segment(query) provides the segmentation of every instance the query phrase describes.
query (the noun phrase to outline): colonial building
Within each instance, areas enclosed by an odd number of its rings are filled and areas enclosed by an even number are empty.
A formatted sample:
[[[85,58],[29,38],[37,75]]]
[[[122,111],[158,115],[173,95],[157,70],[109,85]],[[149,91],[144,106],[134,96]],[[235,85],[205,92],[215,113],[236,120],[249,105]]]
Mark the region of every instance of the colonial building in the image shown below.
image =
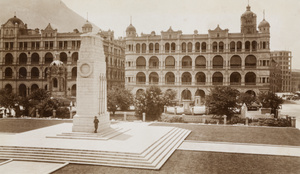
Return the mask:
[[[292,87],[291,91],[294,92],[299,92],[300,90],[300,69],[293,69],[292,72],[292,77],[291,75],[292,81],[291,79],[292,83]]]
[[[177,99],[182,100],[194,100],[196,96],[204,97],[209,93],[209,89],[217,85],[232,86],[242,92],[247,92],[256,95],[261,91],[266,91],[270,90],[270,76],[271,66],[270,51],[270,25],[264,18],[259,24],[257,30],[257,23],[256,14],[251,11],[248,5],[246,10],[241,16],[241,31],[238,33],[230,33],[228,29],[222,29],[218,26],[212,30],[208,30],[208,34],[199,34],[196,29],[193,34],[184,34],[179,30],[175,31],[170,27],[167,31],[163,31],[159,34],[154,33],[137,35],[136,29],[131,23],[126,30],[126,48],[125,83],[126,87],[134,93],[144,90],[151,85],[157,85],[164,91],[171,89],[178,91]]]
[[[66,97],[76,96],[76,86],[77,68],[78,52],[81,44],[80,35],[87,32],[92,32],[92,26],[88,21],[83,25],[82,30],[84,32],[79,32],[76,28],[74,31],[66,33],[60,33],[57,29],[53,29],[50,23],[45,29],[28,29],[26,24],[24,24],[22,20],[14,16],[1,26],[0,51],[0,87],[5,88],[21,96],[26,96],[36,89],[41,88],[54,91],[58,94],[62,94]],[[114,32],[109,30],[110,31],[99,31],[99,33],[103,39],[105,53],[107,66],[107,79],[109,87],[115,85],[124,87],[124,78],[125,44],[123,40],[114,39]],[[48,77],[51,69],[56,69],[57,66],[65,68],[64,76],[58,77],[52,74],[50,80]],[[58,55],[56,64],[54,61],[56,52]],[[56,86],[60,84],[61,86]]]
[[[272,51],[271,54],[271,59],[275,60],[280,66],[281,71],[282,83],[281,88],[281,92],[292,92],[292,68],[291,70],[292,62],[292,55],[291,51]]]

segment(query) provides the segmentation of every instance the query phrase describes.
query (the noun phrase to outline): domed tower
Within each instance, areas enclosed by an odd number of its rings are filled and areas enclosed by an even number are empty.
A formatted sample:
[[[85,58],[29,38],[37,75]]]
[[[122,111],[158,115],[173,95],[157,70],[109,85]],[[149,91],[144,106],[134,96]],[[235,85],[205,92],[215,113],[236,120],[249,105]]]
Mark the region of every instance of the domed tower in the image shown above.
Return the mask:
[[[52,97],[66,97],[67,93],[67,69],[63,63],[63,62],[58,59],[59,55],[57,53],[55,56],[55,60],[52,62],[48,68],[47,74],[47,78],[49,86],[49,90]]]
[[[131,22],[130,25],[127,27],[126,32],[126,37],[136,37],[136,30],[134,26],[133,26]]]
[[[260,33],[268,33],[269,35],[270,31],[270,26],[269,21],[268,23],[265,19],[265,13],[264,16],[263,20],[259,23],[258,28]]]
[[[251,11],[250,8],[252,8],[248,5],[246,8],[246,12],[243,13],[241,17],[241,33],[246,34],[253,34],[257,33],[256,27],[257,25],[257,18],[256,14]]]
[[[93,27],[91,23],[87,20],[86,22],[82,27],[83,34],[84,33],[92,32]]]

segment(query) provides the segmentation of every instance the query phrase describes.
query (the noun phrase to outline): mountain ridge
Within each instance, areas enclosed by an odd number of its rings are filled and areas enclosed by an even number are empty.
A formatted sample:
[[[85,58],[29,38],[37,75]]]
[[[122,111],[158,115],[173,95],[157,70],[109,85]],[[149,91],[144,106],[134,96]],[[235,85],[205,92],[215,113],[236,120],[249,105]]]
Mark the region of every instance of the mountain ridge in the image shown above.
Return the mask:
[[[7,22],[7,20],[11,18],[15,15],[25,23],[26,23],[29,29],[33,29],[37,28],[41,29],[45,29],[49,23],[50,23],[53,28],[58,30],[58,32],[72,32],[75,28],[82,32],[82,26],[86,23],[86,19],[79,15],[71,9],[66,6],[61,0],[4,0],[0,0],[0,6],[4,8],[2,8],[0,14],[0,23],[1,25]],[[92,23],[93,27],[93,31],[98,31],[100,28]]]

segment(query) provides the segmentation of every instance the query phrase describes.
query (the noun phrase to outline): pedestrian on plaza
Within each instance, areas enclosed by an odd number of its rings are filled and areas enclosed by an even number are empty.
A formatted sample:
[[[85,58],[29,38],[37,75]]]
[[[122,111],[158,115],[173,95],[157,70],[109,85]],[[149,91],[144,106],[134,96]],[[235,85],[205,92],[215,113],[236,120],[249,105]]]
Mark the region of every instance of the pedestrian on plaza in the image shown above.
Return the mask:
[[[99,121],[97,117],[98,116],[95,116],[94,121],[94,125],[95,129],[94,133],[97,133],[98,125]]]

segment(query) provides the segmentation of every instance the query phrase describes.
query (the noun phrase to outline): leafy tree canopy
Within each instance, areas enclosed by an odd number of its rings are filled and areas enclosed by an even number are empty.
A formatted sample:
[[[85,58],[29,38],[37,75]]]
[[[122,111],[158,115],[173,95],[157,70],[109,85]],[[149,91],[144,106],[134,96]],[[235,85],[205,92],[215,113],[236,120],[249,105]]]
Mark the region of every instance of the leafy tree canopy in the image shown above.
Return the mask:
[[[129,90],[123,88],[119,88],[115,87],[113,88],[108,90],[107,95],[107,102],[108,110],[112,112],[113,112],[113,115],[119,106],[121,110],[127,110],[129,106],[133,104],[133,96]]]
[[[282,103],[283,105],[284,100],[280,97],[275,94],[275,93],[269,91],[267,92],[261,92],[258,97],[259,99],[259,100],[264,108],[271,108],[271,113],[273,113],[277,118],[277,114],[276,110],[281,108]]]

